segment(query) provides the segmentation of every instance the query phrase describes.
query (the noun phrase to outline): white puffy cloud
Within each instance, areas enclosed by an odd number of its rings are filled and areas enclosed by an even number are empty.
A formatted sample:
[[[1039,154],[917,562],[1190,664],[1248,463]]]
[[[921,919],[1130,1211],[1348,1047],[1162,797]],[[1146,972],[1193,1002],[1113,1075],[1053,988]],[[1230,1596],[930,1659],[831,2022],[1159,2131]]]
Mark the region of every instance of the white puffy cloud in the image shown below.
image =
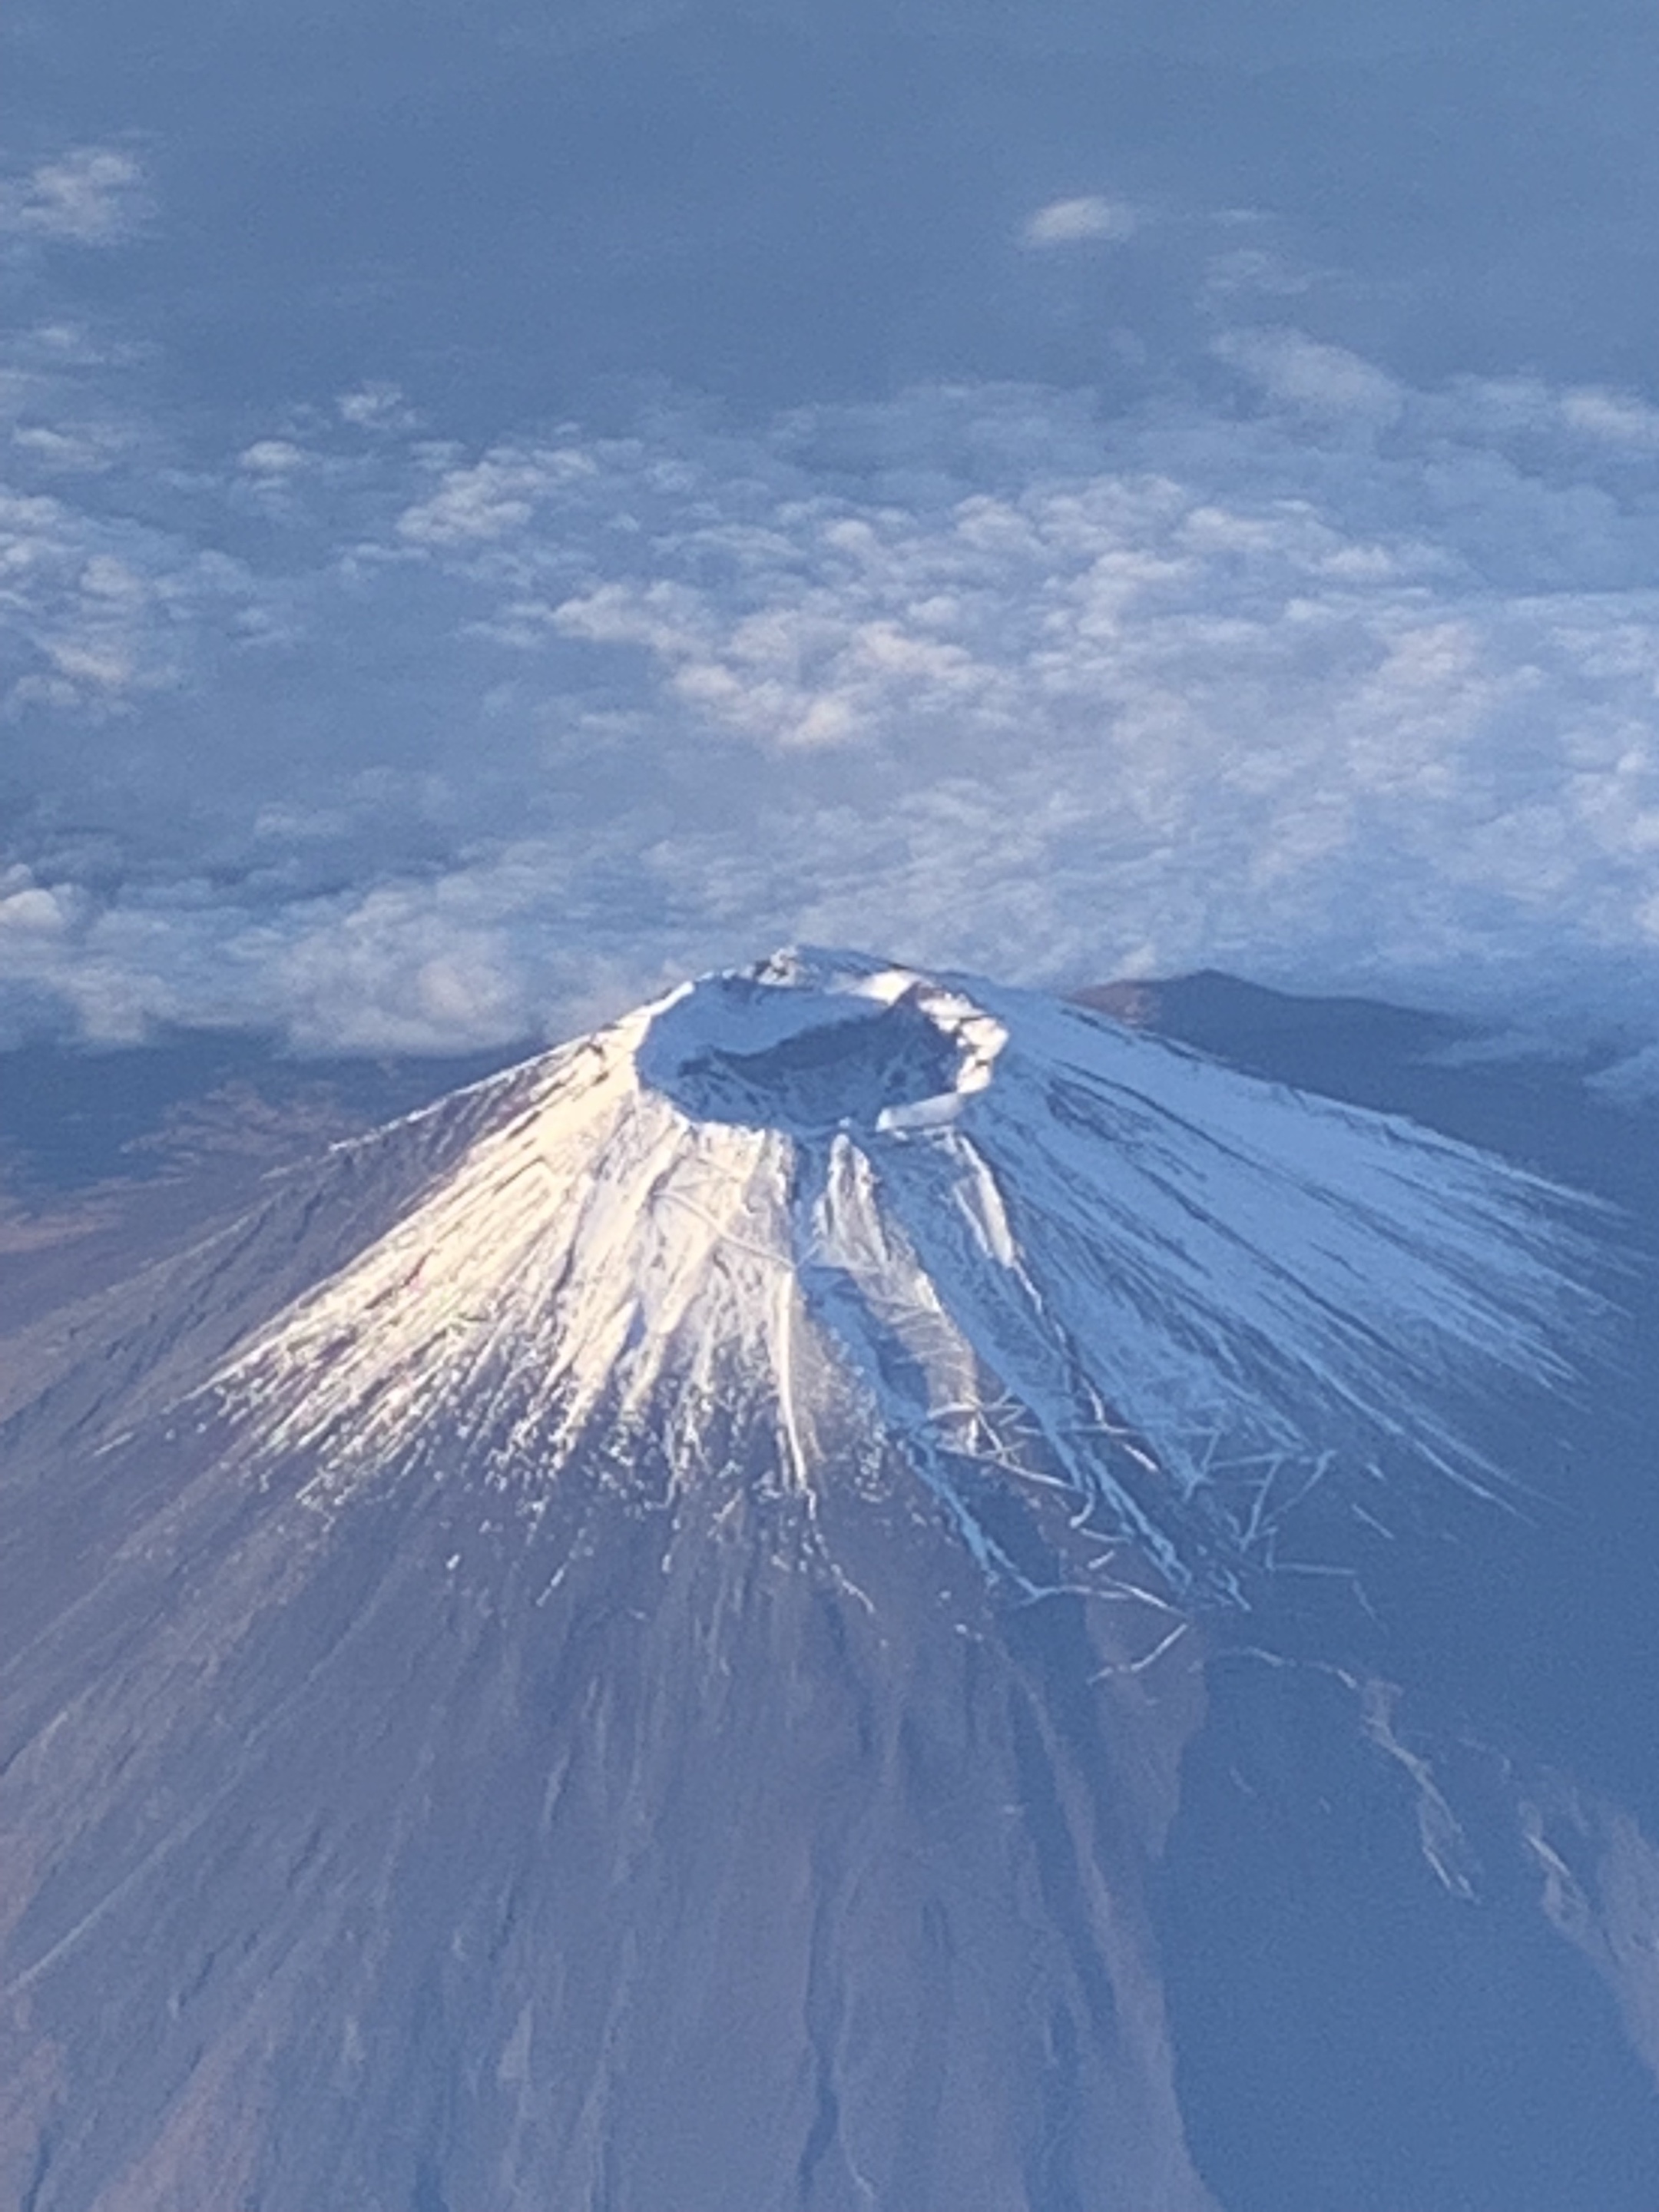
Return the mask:
[[[72,902],[63,894],[35,883],[27,869],[15,867],[0,871],[0,933],[5,933],[8,943],[39,945],[61,939],[69,925]]]

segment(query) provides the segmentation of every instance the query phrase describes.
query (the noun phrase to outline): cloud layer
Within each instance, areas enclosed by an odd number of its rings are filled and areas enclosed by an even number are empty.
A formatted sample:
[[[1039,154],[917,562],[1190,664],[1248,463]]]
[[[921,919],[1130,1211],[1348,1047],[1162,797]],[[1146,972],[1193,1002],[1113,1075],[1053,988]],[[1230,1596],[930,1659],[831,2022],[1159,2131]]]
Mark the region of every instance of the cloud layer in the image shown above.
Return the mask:
[[[1315,278],[1260,217],[1182,215],[1088,194],[1036,201],[1008,234],[1059,281],[1109,285],[1123,254],[1184,255],[1198,339],[1126,397],[984,377],[753,418],[672,396],[635,407],[626,435],[568,423],[465,441],[441,434],[393,381],[366,379],[209,435],[169,410],[159,351],[58,312],[35,270],[38,313],[0,355],[0,1019],[129,1037],[161,1021],[262,1024],[307,1046],[455,1047],[570,1030],[677,974],[805,937],[1060,984],[1214,963],[1295,986],[1375,989],[1534,1022],[1625,1027],[1632,1054],[1652,1042],[1659,953],[1659,407],[1629,388],[1465,374],[1416,386],[1303,324]],[[16,174],[0,205],[16,254],[120,244],[150,209],[145,177],[120,149],[84,147]]]

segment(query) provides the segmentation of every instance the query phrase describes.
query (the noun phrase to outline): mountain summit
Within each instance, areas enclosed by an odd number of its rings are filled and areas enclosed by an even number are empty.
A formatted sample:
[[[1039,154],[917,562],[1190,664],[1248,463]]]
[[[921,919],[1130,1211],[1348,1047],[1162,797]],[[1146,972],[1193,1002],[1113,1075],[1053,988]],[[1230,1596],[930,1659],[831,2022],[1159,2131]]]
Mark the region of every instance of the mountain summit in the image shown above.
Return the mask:
[[[896,1447],[981,1565],[1024,1578],[981,1501],[1013,1485],[1048,1486],[1097,1534],[1134,1545],[1174,1589],[1228,1586],[1271,1546],[1280,1510],[1325,1479],[1352,1481],[1374,1512],[1389,1463],[1476,1482],[1480,1407],[1498,1386],[1562,1383],[1587,1312],[1570,1202],[1533,1177],[1407,1125],[1275,1089],[1071,1006],[843,954],[799,952],[702,980],[504,1080],[489,1131],[386,1232],[242,1350],[219,1380],[228,1406],[256,1420],[264,1451],[318,1454],[319,1498],[391,1466],[475,1467],[534,1502],[579,1451],[665,1455],[675,1489],[755,1465],[809,1502],[872,1448]]]
[[[30,1340],[4,1435],[6,1613],[0,1849],[8,1874],[0,2035],[0,2188],[40,2212],[1167,2212],[1334,2205],[1317,2171],[1235,2195],[1222,2158],[1194,2154],[1170,2003],[1198,1957],[1160,1869],[1204,1743],[1214,1626],[1297,1571],[1343,1575],[1350,1538],[1384,1544],[1444,1504],[1504,1486],[1504,1426],[1565,1382],[1586,1324],[1589,1211],[1522,1170],[1398,1121],[1279,1089],[1074,1006],[853,956],[799,951],[683,987],[610,1027],[275,1178],[255,1211]],[[1382,1686],[1322,1663],[1277,1743],[1339,1738],[1391,1779],[1379,1817],[1395,1953],[1447,1895],[1469,1911],[1478,1887],[1456,1816]],[[1529,1902],[1548,1954],[1529,1990],[1601,1987]]]

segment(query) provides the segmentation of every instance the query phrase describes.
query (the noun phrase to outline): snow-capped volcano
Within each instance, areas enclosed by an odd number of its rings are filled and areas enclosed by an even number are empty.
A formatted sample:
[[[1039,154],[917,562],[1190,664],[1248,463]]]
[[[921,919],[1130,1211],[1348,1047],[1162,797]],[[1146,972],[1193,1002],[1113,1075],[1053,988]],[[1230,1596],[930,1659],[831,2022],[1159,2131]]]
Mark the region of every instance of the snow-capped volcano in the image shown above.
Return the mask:
[[[44,2212],[1647,2212],[1659,2150],[1651,1964],[1659,1860],[1624,1814],[1494,1757],[1462,1792],[1346,1610],[1276,1603],[1296,1568],[1413,1577],[1454,1492],[1541,1471],[1514,1441],[1592,1322],[1587,1213],[1544,1181],[1405,1123],[1277,1088],[1075,1007],[849,956],[794,954],[685,986],[605,1030],[268,1179],[252,1209],[0,1349],[0,2202]]]
[[[386,1471],[482,1469],[534,1509],[576,1452],[600,1448],[619,1473],[648,1450],[673,1491],[720,1482],[757,1463],[810,1504],[841,1466],[896,1443],[983,1565],[1025,1577],[981,1504],[1006,1485],[1058,1492],[1077,1526],[1136,1547],[1173,1589],[1233,1584],[1243,1561],[1269,1557],[1281,1512],[1321,1482],[1348,1486],[1354,1510],[1388,1516],[1385,1484],[1423,1468],[1480,1484],[1480,1420],[1501,1384],[1561,1382],[1587,1312],[1571,1205],[1541,1182],[1406,1124],[1279,1090],[1073,1007],[969,979],[934,978],[857,956],[800,952],[700,981],[490,1086],[489,1125],[404,1218],[237,1352],[214,1385],[270,1454],[316,1455],[318,1503]]]

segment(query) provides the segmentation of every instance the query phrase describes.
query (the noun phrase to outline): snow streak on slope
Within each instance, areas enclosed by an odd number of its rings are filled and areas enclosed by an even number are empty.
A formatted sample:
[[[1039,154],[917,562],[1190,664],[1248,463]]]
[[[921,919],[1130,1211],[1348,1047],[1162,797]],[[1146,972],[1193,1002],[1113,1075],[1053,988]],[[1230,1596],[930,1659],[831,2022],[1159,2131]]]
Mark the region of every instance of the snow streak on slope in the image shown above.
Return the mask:
[[[731,1480],[761,1455],[805,1501],[894,1441],[981,1559],[1018,1576],[993,1501],[1005,1486],[1053,1494],[1077,1527],[1134,1544],[1174,1587],[1236,1588],[1242,1561],[1268,1558],[1290,1503],[1322,1484],[1367,1486],[1422,1466],[1478,1486],[1482,1414],[1516,1377],[1549,1389],[1569,1379],[1565,1347],[1590,1314],[1571,1202],[1520,1171],[1400,1122],[1280,1091],[1077,1009],[957,977],[938,981],[851,955],[783,954],[748,974],[710,976],[534,1065],[515,1081],[513,1110],[391,1231],[249,1345],[216,1385],[270,1453],[316,1453],[319,1504],[378,1475],[483,1472],[536,1510],[579,1448],[595,1449],[624,1484],[648,1442],[673,1492]]]

